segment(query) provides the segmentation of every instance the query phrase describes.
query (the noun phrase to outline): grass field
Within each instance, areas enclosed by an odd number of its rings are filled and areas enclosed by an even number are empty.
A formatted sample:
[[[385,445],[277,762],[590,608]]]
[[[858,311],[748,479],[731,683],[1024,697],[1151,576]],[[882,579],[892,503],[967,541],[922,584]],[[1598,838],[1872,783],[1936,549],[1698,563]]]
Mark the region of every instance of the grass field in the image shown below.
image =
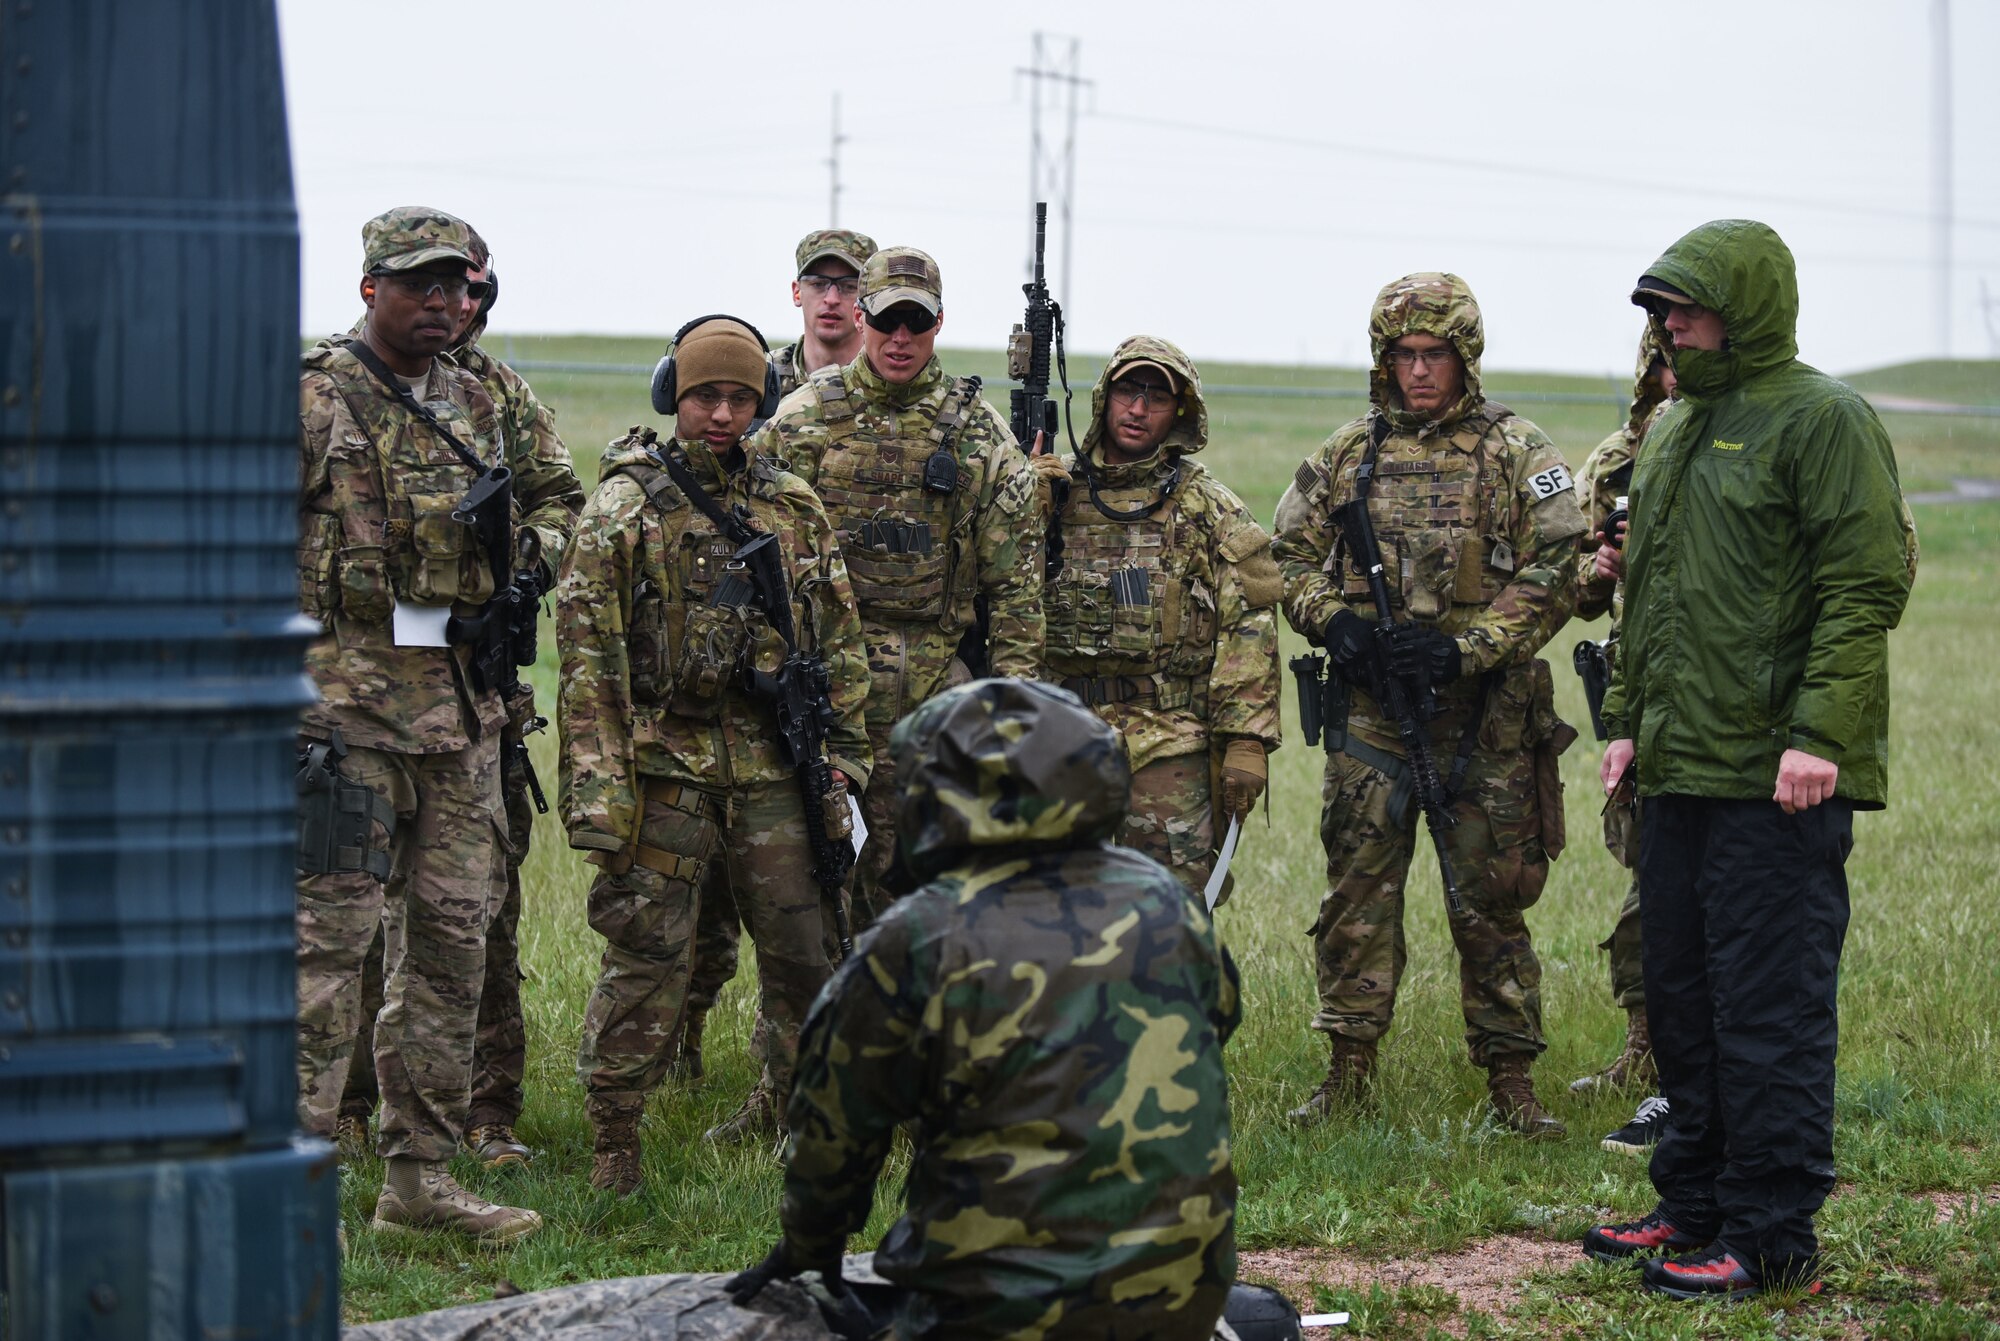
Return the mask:
[[[1601,1152],[1596,1138],[1628,1117],[1635,1096],[1571,1097],[1564,1083],[1608,1060],[1623,1034],[1601,953],[1625,880],[1598,840],[1595,744],[1585,739],[1564,758],[1571,843],[1530,919],[1542,958],[1549,1051],[1537,1071],[1542,1094],[1572,1130],[1568,1142],[1528,1147],[1485,1124],[1483,1078],[1464,1058],[1453,957],[1428,855],[1411,878],[1410,969],[1383,1055],[1378,1113],[1300,1133],[1280,1119],[1320,1079],[1324,1046],[1306,1027],[1315,1000],[1306,935],[1323,881],[1316,832],[1319,756],[1294,740],[1273,758],[1271,823],[1245,835],[1236,894],[1217,921],[1243,972],[1246,1021],[1228,1051],[1241,1199],[1236,1232],[1254,1278],[1262,1250],[1287,1249],[1282,1277],[1300,1303],[1353,1309],[1356,1324],[1337,1336],[2000,1336],[2000,800],[2000,626],[2000,503],[1936,505],[1919,511],[1924,566],[1893,650],[1893,805],[1860,818],[1849,872],[1854,912],[1843,965],[1837,1143],[1841,1189],[1820,1216],[1831,1296],[1724,1307],[1675,1305],[1641,1294],[1634,1273],[1587,1263],[1567,1247],[1597,1218],[1643,1213],[1653,1201],[1642,1163]],[[444,1241],[413,1247],[365,1231],[382,1170],[372,1159],[343,1171],[345,1316],[355,1322],[488,1298],[503,1277],[528,1290],[609,1275],[739,1268],[760,1259],[775,1234],[780,1169],[766,1152],[709,1149],[699,1133],[729,1113],[755,1078],[747,1052],[754,992],[743,978],[726,993],[710,1028],[707,1084],[663,1089],[648,1111],[645,1188],[625,1203],[588,1189],[589,1141],[573,1061],[583,1001],[595,976],[599,943],[582,921],[587,871],[546,816],[525,871],[530,1075],[522,1135],[542,1153],[530,1170],[489,1176],[461,1160],[460,1177],[486,1194],[541,1209],[548,1228],[514,1251],[483,1255]],[[1215,396],[1208,464],[1266,519],[1299,460],[1361,400]],[[1548,1250],[1502,1306],[1422,1283],[1353,1288],[1355,1264],[1455,1252],[1489,1239]],[[1605,379],[1490,373],[1487,390],[1548,429],[1573,465],[1622,418],[1622,389]],[[2000,474],[2000,419],[1885,414],[1911,492]],[[533,372],[588,482],[603,443],[633,422],[651,422],[643,378]],[[2000,364],[1909,365],[1856,379],[1873,394],[2000,404]],[[521,360],[650,364],[657,340],[518,337],[512,351]],[[1361,387],[1359,371],[1223,366],[1203,369],[1208,384]],[[1580,690],[1565,666],[1575,627],[1552,644],[1564,717],[1588,725]],[[892,1222],[900,1169],[891,1167],[860,1250]],[[999,376],[998,354],[947,355],[951,368]],[[548,638],[536,678],[550,714],[553,659]],[[554,792],[554,746],[536,738],[537,765]],[[1604,404],[1531,401],[1548,392],[1603,394]]]

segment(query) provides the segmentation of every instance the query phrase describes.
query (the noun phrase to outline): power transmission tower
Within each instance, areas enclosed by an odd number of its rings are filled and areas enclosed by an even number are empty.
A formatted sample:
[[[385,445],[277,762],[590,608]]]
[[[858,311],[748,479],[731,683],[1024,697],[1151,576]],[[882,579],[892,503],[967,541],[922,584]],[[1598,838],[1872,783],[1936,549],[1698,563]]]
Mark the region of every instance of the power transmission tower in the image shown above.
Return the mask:
[[[1080,41],[1075,38],[1058,39],[1038,32],[1033,38],[1031,67],[1017,69],[1017,74],[1029,80],[1030,108],[1030,151],[1029,216],[1032,221],[1034,202],[1053,201],[1062,225],[1062,252],[1057,301],[1066,309],[1070,303],[1076,128],[1080,91],[1094,82],[1080,77]],[[1060,109],[1066,118],[1060,153],[1054,151],[1044,137],[1042,115],[1045,102],[1053,112]],[[1033,227],[1030,223],[1025,273],[1032,273]],[[1059,57],[1056,49],[1066,41],[1066,52]]]
[[[832,110],[830,152],[825,162],[830,171],[830,187],[828,227],[839,227],[839,201],[842,190],[840,175],[840,151],[847,138],[840,130],[840,94],[835,92],[832,96]]]
[[[1937,333],[1937,353],[1950,358],[1952,329],[1951,302],[1953,222],[1953,104],[1951,83],[1950,0],[1934,0],[1932,9],[1933,61],[1933,156],[1935,284]]]
[[[1990,294],[1986,280],[1982,277],[1979,284],[1980,296],[1979,303],[1981,312],[1988,335],[1991,355],[1996,358],[2000,358],[2000,298],[1995,298]]]

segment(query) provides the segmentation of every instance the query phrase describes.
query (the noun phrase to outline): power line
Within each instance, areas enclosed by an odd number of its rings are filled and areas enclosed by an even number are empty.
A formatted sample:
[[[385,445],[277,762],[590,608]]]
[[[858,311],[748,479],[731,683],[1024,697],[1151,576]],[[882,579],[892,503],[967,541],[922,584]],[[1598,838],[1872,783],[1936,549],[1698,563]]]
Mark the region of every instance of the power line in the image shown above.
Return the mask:
[[[1030,81],[1030,155],[1029,218],[1036,202],[1054,199],[1062,227],[1062,257],[1058,302],[1065,308],[1069,307],[1072,251],[1076,132],[1079,91],[1093,82],[1080,77],[1080,40],[1068,37],[1065,65],[1055,65],[1054,40],[1039,31],[1033,35],[1033,66],[1016,70],[1016,74]],[[1051,102],[1057,94],[1066,96],[1066,119],[1063,145],[1059,157],[1046,146],[1042,131],[1041,115],[1045,94]],[[1027,259],[1028,273],[1032,277],[1034,236],[1031,224]]]
[[[1931,223],[1932,212],[1867,206],[1844,202],[1648,179],[1622,178],[1569,170],[1381,148],[1323,139],[1133,114],[1092,111],[1093,116],[1104,121],[1330,152],[1377,160],[1534,178],[1571,184],[1642,191],[1654,197],[1688,195],[1758,201],[1832,213]],[[2000,229],[2000,219],[1958,219],[1959,226]]]

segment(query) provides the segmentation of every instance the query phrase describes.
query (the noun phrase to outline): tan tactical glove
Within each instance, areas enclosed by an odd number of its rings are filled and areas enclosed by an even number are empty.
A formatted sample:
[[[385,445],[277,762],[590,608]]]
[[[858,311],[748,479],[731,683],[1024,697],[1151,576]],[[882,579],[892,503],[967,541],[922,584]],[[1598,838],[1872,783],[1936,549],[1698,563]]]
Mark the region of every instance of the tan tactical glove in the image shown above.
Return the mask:
[[[1266,790],[1268,773],[1265,750],[1261,742],[1253,738],[1231,738],[1225,749],[1222,762],[1223,808],[1231,816],[1246,817]]]
[[[1028,457],[1029,462],[1036,475],[1037,502],[1040,516],[1047,519],[1053,514],[1053,483],[1058,480],[1068,482],[1069,473],[1059,456],[1052,452],[1046,452]]]

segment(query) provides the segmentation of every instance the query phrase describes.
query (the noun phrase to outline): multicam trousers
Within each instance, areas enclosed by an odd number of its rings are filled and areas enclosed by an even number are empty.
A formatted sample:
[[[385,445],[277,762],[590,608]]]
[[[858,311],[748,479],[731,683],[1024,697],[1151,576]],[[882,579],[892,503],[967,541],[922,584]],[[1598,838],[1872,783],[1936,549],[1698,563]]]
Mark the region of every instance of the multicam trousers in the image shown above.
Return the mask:
[[[494,736],[453,754],[411,755],[351,747],[341,771],[388,799],[398,815],[386,885],[361,871],[301,876],[298,885],[300,1122],[307,1131],[331,1139],[361,1026],[363,961],[379,929],[384,937],[384,1000],[371,1050],[383,1104],[377,1151],[385,1157],[450,1158],[464,1131],[488,925],[501,898],[504,867],[499,819],[499,741]]]
[[[1204,751],[1156,759],[1137,770],[1132,777],[1130,806],[1115,841],[1141,852],[1168,867],[1194,894],[1201,895],[1213,870],[1217,845],[1211,798],[1208,752]]]
[[[535,812],[525,773],[517,757],[522,724],[534,716],[532,690],[523,679],[527,695],[509,697],[510,723],[503,731],[501,768],[509,847],[505,855],[505,890],[487,934],[485,970],[476,1025],[471,1095],[465,1124],[469,1128],[491,1123],[517,1124],[522,1110],[526,1055],[526,1032],[520,992],[519,922],[521,907],[520,870],[531,846]],[[373,1057],[374,1024],[383,1003],[383,937],[378,931],[364,962],[362,1010],[354,1056]],[[373,1114],[379,1098],[373,1065],[350,1066],[339,1113],[365,1119]]]
[[[1622,865],[1632,870],[1628,890],[1612,933],[1597,947],[1609,953],[1611,985],[1615,1006],[1628,1010],[1645,1006],[1641,949],[1639,877],[1637,871],[1637,802],[1609,800],[1604,811],[1605,846]]]
[[[658,1085],[688,996],[692,950],[701,899],[716,865],[722,865],[754,942],[759,974],[763,1084],[780,1098],[789,1091],[800,1028],[812,1000],[830,975],[818,889],[811,876],[811,859],[798,790],[790,780],[717,791],[648,779],[636,865],[622,875],[600,873],[587,896],[587,921],[606,940],[601,973],[586,1008],[577,1072],[593,1100],[640,1101]]]
[[[1497,757],[1482,748],[1473,753],[1463,794],[1452,808],[1458,820],[1446,839],[1466,912],[1449,920],[1460,961],[1461,1006],[1471,1061],[1482,1066],[1501,1053],[1539,1054],[1544,1048],[1539,993],[1541,970],[1522,914],[1539,896],[1548,871],[1540,837],[1532,754],[1525,750]],[[1397,988],[1407,962],[1403,925],[1405,879],[1424,821],[1413,801],[1398,822],[1390,818],[1394,779],[1348,752],[1328,755],[1323,783],[1322,840],[1326,851],[1328,888],[1314,926],[1320,1003],[1313,1028],[1363,1041],[1378,1039],[1390,1026]]]

